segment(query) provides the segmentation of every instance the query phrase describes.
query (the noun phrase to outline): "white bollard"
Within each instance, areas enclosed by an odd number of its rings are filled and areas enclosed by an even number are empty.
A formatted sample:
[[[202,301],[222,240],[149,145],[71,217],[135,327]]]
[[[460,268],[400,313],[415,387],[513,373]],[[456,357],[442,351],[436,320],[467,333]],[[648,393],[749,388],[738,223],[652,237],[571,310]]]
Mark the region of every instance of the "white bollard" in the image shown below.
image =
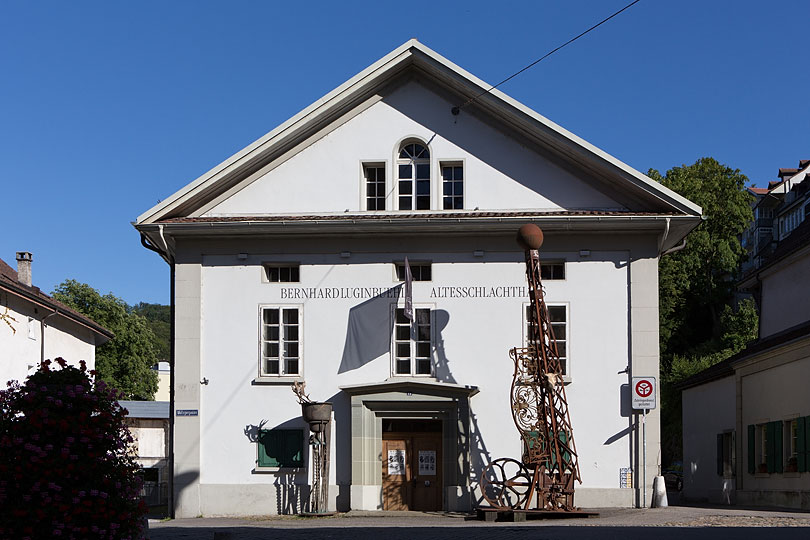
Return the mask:
[[[653,484],[653,493],[651,507],[655,508],[658,507],[668,507],[668,502],[664,477],[662,476],[655,476]]]

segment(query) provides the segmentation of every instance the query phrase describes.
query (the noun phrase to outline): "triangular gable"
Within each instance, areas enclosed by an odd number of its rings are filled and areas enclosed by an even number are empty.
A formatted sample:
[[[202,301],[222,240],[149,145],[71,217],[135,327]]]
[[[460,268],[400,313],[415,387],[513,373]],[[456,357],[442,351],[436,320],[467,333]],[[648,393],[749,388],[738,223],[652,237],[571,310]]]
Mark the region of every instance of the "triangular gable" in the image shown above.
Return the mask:
[[[409,68],[416,68],[421,76],[425,76],[450,89],[465,100],[488,90],[491,86],[451,62],[414,39],[407,42],[264,136],[138,217],[136,225],[152,223],[167,219],[190,216],[245,182],[250,182],[270,163],[292,153],[309,139],[315,137],[337,119],[361,112],[379,99],[377,92]],[[493,117],[507,124],[517,133],[532,140],[563,161],[573,164],[591,177],[628,196],[644,202],[650,210],[665,214],[700,216],[701,208],[499,91],[494,90],[481,96],[463,112]]]

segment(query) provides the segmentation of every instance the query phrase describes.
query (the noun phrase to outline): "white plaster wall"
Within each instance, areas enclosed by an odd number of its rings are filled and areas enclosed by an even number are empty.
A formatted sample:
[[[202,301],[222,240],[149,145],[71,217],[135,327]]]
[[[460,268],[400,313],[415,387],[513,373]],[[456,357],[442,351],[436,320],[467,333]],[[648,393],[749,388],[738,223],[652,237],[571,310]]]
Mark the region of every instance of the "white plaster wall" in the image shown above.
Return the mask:
[[[703,499],[716,498],[717,494],[722,492],[726,485],[722,476],[717,475],[716,459],[717,449],[716,435],[736,428],[736,408],[735,404],[736,388],[735,379],[732,374],[724,378],[684,390],[682,394],[684,496],[690,499]]]
[[[336,212],[365,210],[365,187],[363,183],[362,162],[386,162],[387,194],[386,209],[397,209],[395,186],[395,162],[400,141],[406,137],[415,137],[428,142],[431,152],[432,198],[431,209],[442,209],[439,161],[464,161],[465,209],[621,209],[620,205],[573,174],[470,115],[453,116],[449,113],[453,104],[416,82],[410,82],[336,129],[207,212],[208,216],[311,212]]]
[[[0,320],[0,382],[5,388],[5,382],[11,380],[23,381],[39,366],[42,356],[42,332],[40,319],[47,314],[42,308],[37,308],[31,303],[3,291],[0,295],[0,314],[5,313],[8,306],[8,324]],[[45,359],[53,359],[61,356],[71,365],[78,367],[80,359],[86,361],[88,370],[95,368],[95,348],[92,331],[59,317],[51,317],[45,323]]]
[[[810,253],[789,265],[780,268],[778,272],[762,277],[762,297],[760,331],[760,337],[763,338],[806,321],[810,319],[810,287],[798,285],[807,283],[807,278],[810,274]]]
[[[130,431],[136,443],[138,458],[166,458],[166,434],[163,420],[142,419],[138,419],[134,427],[130,427]]]
[[[740,380],[742,395],[741,428],[745,435],[742,446],[743,454],[742,469],[745,475],[743,487],[746,491],[759,490],[807,490],[810,473],[790,473],[760,474],[752,475],[747,473],[748,454],[747,425],[760,424],[773,421],[783,421],[810,414],[810,395],[807,391],[807,383],[810,379],[810,347],[805,346],[800,349],[782,352],[795,360],[784,364],[743,375]]]
[[[351,299],[281,300],[281,290],[289,285],[262,283],[260,262],[273,261],[301,261],[301,287],[395,287],[392,260],[401,260],[403,253],[364,252],[355,242],[350,260],[340,259],[341,241],[321,247],[329,254],[314,254],[308,248],[296,253],[287,243],[276,246],[284,255],[251,253],[246,261],[238,261],[235,255],[242,247],[227,255],[206,255],[202,270],[201,377],[209,378],[209,385],[200,386],[201,484],[270,484],[277,481],[276,475],[252,474],[257,449],[244,432],[266,420],[265,428],[301,426],[300,409],[289,387],[251,385],[258,372],[259,305],[301,304],[303,308],[302,343],[303,372],[312,398],[336,402],[335,437],[349,433],[347,402],[338,386],[383,381],[390,377],[391,365],[388,353],[357,369],[338,374],[345,340],[349,310],[365,300]],[[627,374],[618,374],[629,364],[627,251],[592,251],[588,259],[579,260],[580,243],[542,254],[546,259],[568,259],[567,280],[545,282],[547,303],[568,303],[570,322],[570,370],[572,381],[567,391],[585,488],[618,488],[619,468],[631,466],[629,419],[621,414],[620,387],[627,382]],[[433,260],[433,281],[414,283],[414,303],[447,313],[446,325],[433,340],[444,348],[435,352],[436,359],[442,354],[455,383],[478,386],[481,392],[470,401],[474,420],[472,428],[480,433],[482,443],[472,458],[474,470],[491,458],[520,456],[520,439],[511,419],[509,396],[512,370],[508,349],[522,345],[522,312],[527,298],[430,298],[433,286],[524,286],[525,270],[522,253],[484,255],[483,259],[445,247],[429,251],[406,251],[411,260]],[[334,444],[332,483],[349,484],[350,449]]]

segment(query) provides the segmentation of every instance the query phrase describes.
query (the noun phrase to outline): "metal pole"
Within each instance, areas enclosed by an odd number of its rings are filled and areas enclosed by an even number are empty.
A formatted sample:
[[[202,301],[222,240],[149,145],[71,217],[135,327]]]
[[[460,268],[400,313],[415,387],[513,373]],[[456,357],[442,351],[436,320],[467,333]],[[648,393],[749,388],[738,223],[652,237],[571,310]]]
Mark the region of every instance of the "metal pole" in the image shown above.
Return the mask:
[[[647,491],[646,478],[646,456],[647,452],[646,429],[646,409],[643,409],[642,432],[643,430],[643,469],[642,473],[643,481],[643,508],[647,508],[647,502],[646,495]]]

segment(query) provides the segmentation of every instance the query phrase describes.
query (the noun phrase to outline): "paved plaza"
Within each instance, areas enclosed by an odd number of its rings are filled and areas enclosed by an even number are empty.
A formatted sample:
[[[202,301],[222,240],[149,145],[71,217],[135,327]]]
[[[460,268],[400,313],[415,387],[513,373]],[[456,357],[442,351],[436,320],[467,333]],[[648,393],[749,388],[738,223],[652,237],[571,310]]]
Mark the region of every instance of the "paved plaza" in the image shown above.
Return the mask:
[[[308,540],[312,539],[347,540],[465,540],[470,538],[543,540],[577,538],[661,540],[723,539],[810,539],[810,513],[778,510],[673,506],[659,509],[595,509],[600,515],[592,518],[536,520],[520,523],[501,522],[493,523],[478,521],[464,514],[405,512],[354,512],[319,518],[303,518],[295,516],[254,517],[245,519],[225,518],[205,518],[159,521],[151,520],[149,537],[154,540],[173,539],[278,539]]]

